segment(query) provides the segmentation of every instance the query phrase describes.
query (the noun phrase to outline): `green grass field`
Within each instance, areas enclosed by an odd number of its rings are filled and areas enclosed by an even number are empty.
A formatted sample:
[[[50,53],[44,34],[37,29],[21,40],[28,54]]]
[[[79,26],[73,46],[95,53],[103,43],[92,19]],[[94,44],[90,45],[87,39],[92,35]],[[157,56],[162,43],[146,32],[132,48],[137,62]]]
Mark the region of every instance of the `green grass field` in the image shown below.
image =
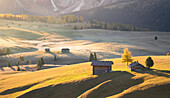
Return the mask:
[[[112,98],[123,97],[133,98],[139,97],[141,98],[146,97],[161,98],[159,97],[167,98],[169,97],[170,85],[170,67],[169,56],[152,56],[155,63],[154,67],[151,70],[143,72],[131,72],[127,69],[126,64],[121,63],[121,59],[110,59],[115,63],[111,68],[115,71],[100,75],[92,75],[92,67],[90,66],[90,62],[77,64],[68,66],[50,69],[34,72],[4,72],[0,73],[0,97],[9,97],[11,98],[20,96],[22,98],[28,98],[32,97],[36,98],[45,97],[51,98],[50,97],[62,98],[66,97],[73,98],[77,97],[84,98],[93,98],[114,97]],[[140,63],[144,64],[146,56],[140,57],[134,57],[134,60],[138,60]]]

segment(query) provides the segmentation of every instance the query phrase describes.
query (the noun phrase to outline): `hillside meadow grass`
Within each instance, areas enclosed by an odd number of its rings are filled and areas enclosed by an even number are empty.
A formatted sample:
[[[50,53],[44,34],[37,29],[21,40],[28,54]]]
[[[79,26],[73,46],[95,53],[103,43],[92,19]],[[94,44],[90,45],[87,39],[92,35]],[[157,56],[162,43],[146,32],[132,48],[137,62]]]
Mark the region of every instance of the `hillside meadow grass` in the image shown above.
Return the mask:
[[[129,98],[134,97],[141,97],[139,98],[148,97],[159,97],[168,98],[170,89],[170,65],[169,56],[152,56],[155,63],[154,67],[150,70],[142,72],[130,72],[127,68],[126,63],[121,63],[121,59],[108,59],[114,62],[114,64],[112,67],[113,72],[108,73],[99,75],[92,75],[92,67],[90,62],[71,65],[55,68],[33,72],[0,72],[0,97],[8,97],[12,98],[16,97],[25,98],[31,97],[38,98],[44,97],[67,98],[73,98],[77,97],[82,98],[96,98],[111,97],[115,98],[120,97],[125,97]],[[145,65],[145,61],[148,56],[143,56],[139,57],[134,57],[134,61],[138,60],[140,63]]]

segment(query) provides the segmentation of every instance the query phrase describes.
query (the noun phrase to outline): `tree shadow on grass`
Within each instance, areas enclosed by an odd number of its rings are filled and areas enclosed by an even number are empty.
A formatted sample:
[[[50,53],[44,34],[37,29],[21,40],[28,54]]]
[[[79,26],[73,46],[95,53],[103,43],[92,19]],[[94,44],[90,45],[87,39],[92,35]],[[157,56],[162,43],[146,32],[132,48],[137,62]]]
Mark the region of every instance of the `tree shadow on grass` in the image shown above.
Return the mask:
[[[6,90],[2,92],[0,92],[0,95],[5,95],[10,94],[21,91],[28,89],[33,86],[39,83],[35,83],[33,84],[21,87],[14,88]]]
[[[17,71],[11,66],[10,68],[14,71]]]
[[[1,72],[2,71],[6,71],[2,68],[4,67],[0,67]]]
[[[163,84],[165,85],[160,85],[149,88],[145,90],[139,90],[135,91],[132,93],[127,94],[122,97],[124,98],[134,98],[132,97],[140,98],[144,98],[144,96],[147,96],[147,98],[169,98],[170,84]]]
[[[54,56],[55,55],[57,55],[53,52],[49,51],[45,53],[48,53]]]
[[[163,76],[169,78],[170,78],[170,75],[167,74],[170,74],[170,71],[168,70],[162,70],[154,69],[150,69],[150,70],[139,72],[137,73],[147,73],[152,75]]]
[[[81,80],[68,83],[64,83],[55,85],[51,85],[46,87],[34,90],[24,94],[25,95],[22,95],[18,98],[26,98],[33,97],[38,98],[42,97],[46,98],[44,97],[52,98],[50,97],[61,98],[67,98],[67,97],[71,98],[75,98],[85,93],[87,93],[85,92],[94,88],[102,83],[106,81],[111,81],[105,84],[104,84],[97,89],[96,89],[86,97],[104,97],[120,93],[132,86],[142,83],[144,81],[143,79],[139,79],[135,80],[131,79],[134,75],[131,74],[127,72],[112,72],[110,73],[103,74],[101,75],[97,75],[99,76],[95,78],[91,78],[83,79]]]
[[[69,52],[65,53],[62,54],[65,54],[66,54],[66,55],[71,57],[75,56],[73,53]]]

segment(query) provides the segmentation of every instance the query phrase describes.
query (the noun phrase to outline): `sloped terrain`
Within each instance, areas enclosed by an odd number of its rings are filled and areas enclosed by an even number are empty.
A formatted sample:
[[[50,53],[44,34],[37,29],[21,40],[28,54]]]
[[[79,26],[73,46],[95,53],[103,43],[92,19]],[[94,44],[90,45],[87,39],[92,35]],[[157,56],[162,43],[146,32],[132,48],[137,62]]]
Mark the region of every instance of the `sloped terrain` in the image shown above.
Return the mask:
[[[164,31],[170,31],[169,27],[170,25],[168,21],[170,21],[170,16],[169,12],[170,6],[170,1],[168,0],[126,0],[118,2],[117,2],[104,7],[100,7],[84,11],[82,11],[74,13],[76,15],[80,16],[84,16],[86,20],[96,19],[101,21],[114,22],[126,24],[131,24],[135,26],[146,28],[153,30]]]
[[[114,72],[104,74],[100,75],[91,75],[92,67],[90,66],[90,62],[72,65],[58,68],[50,69],[34,72],[1,72],[0,83],[0,97],[18,97],[23,98],[34,97],[38,98],[43,97],[66,97],[73,98],[78,97],[83,98],[106,97],[141,97],[139,98],[146,97],[161,97],[168,98],[170,87],[169,88],[170,80],[170,69],[169,71],[170,62],[168,61],[170,57],[166,56],[151,56],[155,62],[153,69],[148,71],[142,72],[128,72],[126,65],[121,63],[121,59],[112,59],[114,62],[113,68]],[[144,64],[144,62],[147,57],[135,57],[134,60],[138,60],[140,63]]]

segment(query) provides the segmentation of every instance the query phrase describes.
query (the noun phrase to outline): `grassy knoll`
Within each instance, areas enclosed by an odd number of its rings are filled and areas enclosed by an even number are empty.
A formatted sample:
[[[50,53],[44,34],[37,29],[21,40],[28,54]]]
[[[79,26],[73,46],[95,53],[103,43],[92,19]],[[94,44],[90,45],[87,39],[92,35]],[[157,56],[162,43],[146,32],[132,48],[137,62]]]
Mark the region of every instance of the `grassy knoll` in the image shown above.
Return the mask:
[[[146,71],[142,73],[134,72],[129,72],[127,69],[126,64],[122,64],[120,59],[112,59],[114,62],[113,68],[114,72],[104,74],[100,75],[91,75],[92,67],[90,66],[90,62],[72,65],[56,68],[50,69],[34,72],[19,72],[15,73],[3,72],[0,73],[0,97],[16,97],[20,96],[22,98],[33,97],[37,98],[38,97],[56,97],[54,98],[63,97],[71,98],[80,97],[97,98],[104,97],[130,97],[128,98],[135,97],[159,97],[163,96],[164,98],[168,97],[169,92],[170,88],[170,63],[169,61],[170,57],[166,56],[151,56],[155,62],[155,64],[152,70]],[[138,60],[140,63],[144,64],[145,60],[148,57],[145,56],[141,57],[135,57],[134,60]]]

